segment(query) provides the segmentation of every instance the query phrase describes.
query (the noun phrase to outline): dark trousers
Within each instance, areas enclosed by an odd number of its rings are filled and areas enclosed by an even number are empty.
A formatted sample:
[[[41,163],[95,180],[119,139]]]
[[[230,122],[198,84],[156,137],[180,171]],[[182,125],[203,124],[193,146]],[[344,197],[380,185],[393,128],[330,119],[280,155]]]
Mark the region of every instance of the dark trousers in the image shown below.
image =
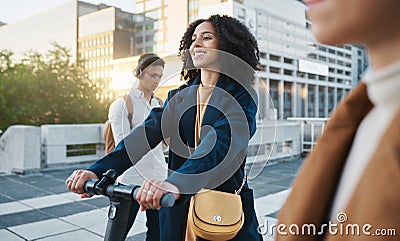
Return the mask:
[[[158,216],[158,210],[146,210],[146,219],[147,217],[146,225],[147,229],[146,236],[146,241],[159,241],[160,239],[159,214]],[[129,216],[125,238],[132,226],[136,218],[140,205],[136,202],[132,202],[132,204],[129,215]]]

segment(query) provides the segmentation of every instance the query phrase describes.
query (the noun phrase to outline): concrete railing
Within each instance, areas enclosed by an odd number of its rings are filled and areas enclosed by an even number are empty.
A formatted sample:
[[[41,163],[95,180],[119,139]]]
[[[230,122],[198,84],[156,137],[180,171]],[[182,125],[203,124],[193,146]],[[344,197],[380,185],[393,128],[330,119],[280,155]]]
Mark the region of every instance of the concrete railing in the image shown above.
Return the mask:
[[[281,121],[266,121],[268,122],[258,123],[257,126],[257,130],[255,134],[252,138],[249,143],[248,159],[247,163],[260,162],[264,162],[267,160],[271,160],[299,156],[301,153],[300,124],[291,122]]]
[[[104,155],[103,124],[73,124],[69,125],[44,125],[40,127],[28,126],[10,126],[0,138],[0,173],[4,173],[8,174],[15,173],[23,173],[40,170],[40,169],[95,161]],[[275,122],[270,122],[258,123],[256,133],[250,141],[249,146],[248,163],[261,162],[266,160],[284,158],[299,155],[301,152],[300,147],[301,141],[300,128],[300,124],[296,123],[283,121]]]
[[[314,147],[317,143],[317,140],[319,136],[323,133],[325,126],[329,119],[330,118],[302,118],[292,117],[287,119],[290,121],[293,121],[301,124],[300,134],[301,136],[301,152],[303,153],[310,152]]]
[[[23,173],[27,171],[35,171],[41,168],[40,162],[41,156],[40,127],[30,126],[17,125],[9,127],[1,136],[0,141],[0,173]]]
[[[50,167],[65,164],[71,164],[91,161],[95,161],[104,155],[103,124],[76,124],[72,125],[45,125],[41,126],[42,159],[42,167]]]
[[[104,155],[104,143],[102,135],[103,129],[103,124],[73,124],[69,125],[44,125],[40,127],[30,126],[22,126],[18,125],[9,127],[0,138],[0,173],[6,173],[4,174],[33,172],[44,168],[94,161]]]

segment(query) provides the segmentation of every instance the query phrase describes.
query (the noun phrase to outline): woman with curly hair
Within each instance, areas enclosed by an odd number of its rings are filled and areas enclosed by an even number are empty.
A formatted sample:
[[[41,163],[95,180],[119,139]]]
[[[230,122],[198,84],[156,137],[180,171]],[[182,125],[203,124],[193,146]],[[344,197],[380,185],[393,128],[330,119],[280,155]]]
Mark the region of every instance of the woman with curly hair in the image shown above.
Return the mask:
[[[240,231],[232,240],[263,240],[257,231],[258,223],[254,208],[254,200],[252,191],[247,185],[245,165],[248,144],[256,129],[257,96],[251,85],[259,63],[258,49],[256,40],[244,25],[232,17],[213,15],[207,19],[197,20],[188,27],[181,41],[179,50],[183,61],[181,76],[187,83],[170,92],[163,107],[153,109],[143,124],[138,127],[117,146],[115,151],[97,161],[86,170],[74,171],[66,185],[71,191],[85,195],[83,185],[86,180],[100,177],[106,170],[113,168],[120,174],[139,160],[145,154],[165,139],[169,137],[170,144],[168,165],[170,172],[166,180],[145,180],[137,196],[141,210],[160,209],[160,220],[161,240],[172,241],[191,240],[186,229],[190,197],[203,188],[211,189],[229,193],[238,192],[242,201],[244,223]],[[173,208],[160,208],[160,198],[168,192],[172,192],[177,200]],[[197,236],[196,240],[205,240]]]

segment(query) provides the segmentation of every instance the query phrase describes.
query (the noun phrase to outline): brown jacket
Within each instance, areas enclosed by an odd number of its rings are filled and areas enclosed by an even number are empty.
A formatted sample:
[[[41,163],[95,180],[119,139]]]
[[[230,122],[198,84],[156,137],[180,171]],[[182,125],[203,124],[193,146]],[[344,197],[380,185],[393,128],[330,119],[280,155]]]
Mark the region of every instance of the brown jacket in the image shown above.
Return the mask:
[[[400,240],[400,112],[398,112],[380,141],[379,146],[372,157],[344,211],[347,217],[346,222],[336,223],[337,227],[331,232],[325,226],[323,234],[318,235],[323,223],[328,224],[330,209],[345,161],[350,150],[358,127],[363,119],[373,107],[366,93],[366,85],[361,82],[336,109],[327,125],[323,135],[319,138],[318,143],[301,168],[294,182],[291,193],[279,214],[279,222],[282,232],[277,232],[277,241],[298,240]],[[294,224],[292,232],[296,231],[296,224],[300,229],[300,234],[304,224],[314,224],[317,229],[317,235],[292,235],[289,231],[289,227]],[[384,236],[375,234],[395,231],[396,236]],[[359,234],[352,228],[352,224],[359,225]],[[307,234],[307,226],[303,234]]]

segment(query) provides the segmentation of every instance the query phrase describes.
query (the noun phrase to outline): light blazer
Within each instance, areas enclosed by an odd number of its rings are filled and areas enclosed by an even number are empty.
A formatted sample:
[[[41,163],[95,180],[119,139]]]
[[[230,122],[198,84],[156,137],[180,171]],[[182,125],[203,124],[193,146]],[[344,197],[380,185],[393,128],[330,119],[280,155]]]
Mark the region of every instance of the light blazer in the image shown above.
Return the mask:
[[[341,173],[358,127],[363,119],[374,106],[368,98],[365,83],[360,83],[336,109],[326,127],[325,131],[318,140],[318,144],[306,160],[294,182],[292,190],[279,214],[279,224],[283,224],[289,227],[292,223],[301,228],[303,224],[314,224],[319,231],[322,223],[328,223],[331,205],[339,182]],[[348,236],[344,230],[342,235],[332,235],[326,227],[323,235],[291,235],[286,228],[287,235],[281,235],[277,233],[277,241],[298,240],[399,240],[400,232],[400,112],[398,112],[380,141],[377,149],[372,157],[344,211],[348,218],[346,222],[341,223],[344,228],[348,224],[357,224],[360,228],[360,235],[351,235],[351,229]],[[396,228],[396,236],[383,236],[373,235],[376,229]],[[365,224],[370,224],[373,228],[367,228],[365,235],[362,230]]]
[[[195,142],[194,135],[196,112],[196,105],[197,87],[200,83],[200,78],[196,78],[192,84],[183,86],[170,92],[166,102],[162,108],[153,108],[143,125],[138,127],[118,145],[112,153],[99,160],[88,168],[99,176],[108,169],[113,168],[120,174],[139,160],[143,155],[156,146],[165,138],[170,137],[169,159],[168,163],[169,169],[175,172],[169,174],[166,180],[174,184],[182,191],[188,190],[187,184],[191,184],[191,189],[199,189],[203,187],[207,187],[232,193],[239,188],[243,179],[243,173],[249,140],[256,130],[256,121],[255,117],[257,109],[255,91],[251,88],[246,89],[236,82],[221,75],[212,94],[203,119],[202,126],[211,126],[212,130],[206,128],[201,134],[201,141],[195,151],[193,147]],[[173,208],[162,208],[159,213],[160,218],[161,240],[166,241],[180,241],[184,238],[190,194],[183,194]],[[252,190],[246,184],[241,194],[245,219],[244,227],[233,240],[252,241],[262,240],[257,231],[258,223],[254,208],[254,202]],[[208,177],[197,178],[194,174],[188,179],[179,174],[192,174],[207,172],[212,169],[219,170]],[[222,177],[220,184],[216,187],[209,181]],[[228,168],[236,165],[235,169],[229,174]],[[221,160],[228,155],[227,162],[222,163]],[[222,165],[222,168],[213,169],[218,165]]]

